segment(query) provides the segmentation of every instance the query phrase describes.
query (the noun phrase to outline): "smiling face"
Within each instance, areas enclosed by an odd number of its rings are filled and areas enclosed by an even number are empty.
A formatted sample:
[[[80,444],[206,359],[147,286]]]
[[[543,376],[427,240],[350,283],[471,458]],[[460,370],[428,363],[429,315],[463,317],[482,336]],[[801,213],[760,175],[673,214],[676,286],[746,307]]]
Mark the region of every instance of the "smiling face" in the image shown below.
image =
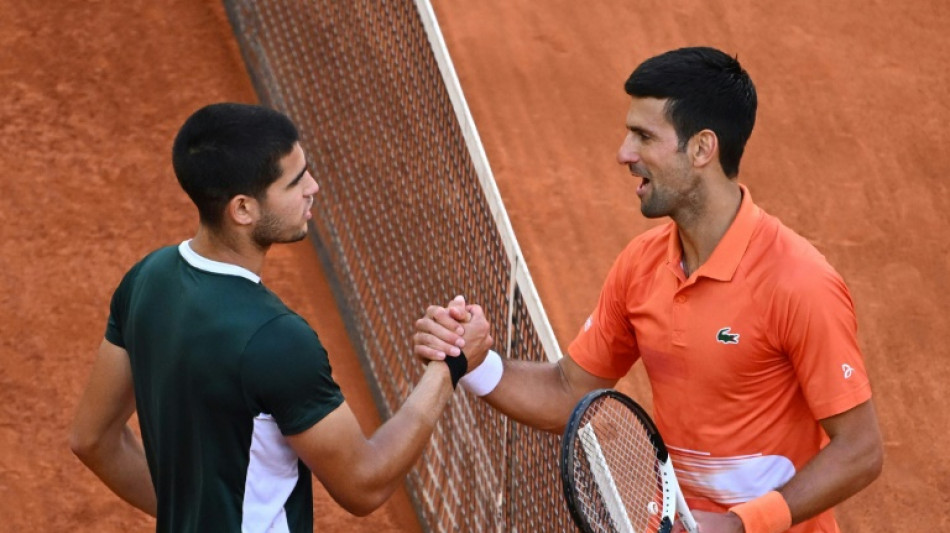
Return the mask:
[[[308,230],[308,222],[312,217],[310,210],[313,204],[314,196],[319,191],[319,186],[308,170],[304,152],[299,143],[294,145],[292,151],[280,160],[281,176],[269,186],[260,202],[261,214],[253,230],[252,237],[258,246],[265,248],[274,243],[296,242],[306,237]]]
[[[641,180],[636,192],[641,201],[641,213],[650,219],[669,215],[675,219],[685,209],[697,206],[701,192],[699,176],[693,172],[692,165],[686,149],[681,149],[676,131],[665,115],[667,99],[633,97],[626,118],[627,133],[620,147],[617,157],[619,163],[628,167],[631,175]]]

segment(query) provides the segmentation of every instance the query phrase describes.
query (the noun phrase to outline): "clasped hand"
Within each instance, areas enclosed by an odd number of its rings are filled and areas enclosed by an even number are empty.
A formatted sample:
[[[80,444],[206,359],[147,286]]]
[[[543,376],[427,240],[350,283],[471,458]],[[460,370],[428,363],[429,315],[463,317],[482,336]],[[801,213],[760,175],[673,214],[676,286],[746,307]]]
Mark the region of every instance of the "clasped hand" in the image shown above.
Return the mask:
[[[458,296],[445,307],[434,305],[428,307],[424,316],[415,322],[415,332],[413,336],[413,354],[424,363],[443,360],[447,357],[458,356],[463,350],[468,361],[468,371],[476,368],[485,358],[493,343],[489,324],[480,305],[466,303],[464,297]]]

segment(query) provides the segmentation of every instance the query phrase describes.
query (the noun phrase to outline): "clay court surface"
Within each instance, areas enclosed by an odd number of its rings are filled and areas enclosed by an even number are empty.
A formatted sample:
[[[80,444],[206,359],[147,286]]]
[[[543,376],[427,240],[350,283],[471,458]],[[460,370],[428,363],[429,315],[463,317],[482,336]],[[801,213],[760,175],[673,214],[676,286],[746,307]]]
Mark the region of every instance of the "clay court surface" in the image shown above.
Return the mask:
[[[950,524],[950,450],[945,439],[950,423],[947,405],[950,362],[947,273],[950,269],[950,151],[947,147],[950,5],[941,0],[901,2],[766,2],[618,0],[600,2],[505,0],[454,2],[439,0],[434,5],[519,241],[561,344],[566,346],[594,304],[604,275],[624,243],[651,225],[640,216],[631,178],[613,161],[627,106],[621,83],[639,61],[670,48],[706,43],[737,54],[758,85],[761,112],[739,175],[760,205],[811,240],[841,272],[852,290],[886,446],[885,474],[866,491],[838,508],[843,532],[943,530]],[[170,143],[178,126],[197,107],[215,101],[256,101],[222,7],[217,2],[188,0],[35,2],[0,0],[0,161],[4,173],[0,215],[0,531],[134,532],[151,530],[154,522],[115,498],[68,452],[67,429],[104,329],[110,294],[127,268],[153,248],[189,238],[198,222],[170,167]],[[264,281],[313,324],[330,350],[336,376],[367,432],[380,423],[312,246],[303,244],[275,248],[263,274]],[[406,494],[399,494],[370,517],[353,518],[336,506],[315,483],[316,531],[418,531]],[[645,400],[648,390],[637,372],[622,386]]]

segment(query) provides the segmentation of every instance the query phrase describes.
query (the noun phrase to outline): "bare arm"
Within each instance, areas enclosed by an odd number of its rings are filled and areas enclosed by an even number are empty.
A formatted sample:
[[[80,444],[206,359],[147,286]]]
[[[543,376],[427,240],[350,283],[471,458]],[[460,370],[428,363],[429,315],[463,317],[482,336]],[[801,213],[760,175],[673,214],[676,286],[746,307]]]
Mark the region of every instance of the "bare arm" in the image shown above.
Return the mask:
[[[869,485],[881,472],[883,461],[883,448],[881,435],[872,402],[868,401],[843,413],[821,420],[821,424],[830,438],[830,442],[785,485],[779,489],[790,509],[793,525],[802,522],[844,501]],[[704,533],[740,532],[744,530],[739,517],[732,513],[708,513],[695,510],[694,515]]]
[[[404,477],[419,458],[429,441],[431,433],[453,394],[448,368],[443,362],[429,365],[407,400],[393,417],[386,422],[367,440],[353,413],[346,402],[311,428],[299,434],[287,437],[288,442],[336,501],[346,510],[358,516],[366,515],[382,505],[402,483]]]
[[[132,505],[153,516],[157,513],[156,498],[142,444],[127,423],[135,409],[131,368],[127,351],[103,340],[88,383],[78,407],[70,435],[70,446],[74,454],[117,495]]]
[[[842,413],[820,421],[831,441],[780,490],[791,510],[793,523],[798,523],[838,504],[862,490],[878,477],[881,472],[883,463],[883,443],[872,401],[868,401]]]
[[[519,422],[541,430],[557,433],[562,432],[574,407],[586,393],[599,388],[612,388],[617,381],[595,376],[587,372],[567,355],[557,362],[538,362],[504,359],[504,372],[501,380],[492,392],[483,397],[492,407]]]
[[[447,364],[440,362],[427,365],[422,377],[400,409],[367,440],[349,406],[345,403],[312,427],[302,433],[287,437],[288,442],[336,501],[349,512],[361,516],[370,513],[384,503],[400,485],[429,442],[432,432],[454,393]],[[469,306],[472,319],[458,344],[464,345],[473,367],[481,362],[492,343],[488,322],[479,306]]]
[[[573,408],[586,393],[595,389],[613,387],[617,380],[601,378],[589,373],[567,356],[556,362],[536,362],[507,359],[503,361],[504,369],[501,380],[495,388],[483,398],[497,410],[517,421],[535,428],[551,432],[562,432]],[[464,301],[456,299],[446,308],[435,306],[428,308],[425,316],[415,323],[416,333],[414,337],[414,354],[422,360],[439,360],[450,356],[460,337],[459,331],[466,331],[469,326],[464,308]]]

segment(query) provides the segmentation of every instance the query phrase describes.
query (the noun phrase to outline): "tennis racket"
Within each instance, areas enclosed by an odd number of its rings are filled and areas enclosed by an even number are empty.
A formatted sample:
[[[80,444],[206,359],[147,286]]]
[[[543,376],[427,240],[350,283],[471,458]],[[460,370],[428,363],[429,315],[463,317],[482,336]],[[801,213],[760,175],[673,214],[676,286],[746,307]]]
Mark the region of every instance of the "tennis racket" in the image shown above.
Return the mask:
[[[564,493],[572,518],[583,533],[665,533],[670,532],[677,514],[687,532],[696,533],[697,526],[680,490],[668,452],[654,423],[645,410],[626,395],[611,389],[599,389],[586,394],[574,409],[565,430],[561,444],[560,469]]]

